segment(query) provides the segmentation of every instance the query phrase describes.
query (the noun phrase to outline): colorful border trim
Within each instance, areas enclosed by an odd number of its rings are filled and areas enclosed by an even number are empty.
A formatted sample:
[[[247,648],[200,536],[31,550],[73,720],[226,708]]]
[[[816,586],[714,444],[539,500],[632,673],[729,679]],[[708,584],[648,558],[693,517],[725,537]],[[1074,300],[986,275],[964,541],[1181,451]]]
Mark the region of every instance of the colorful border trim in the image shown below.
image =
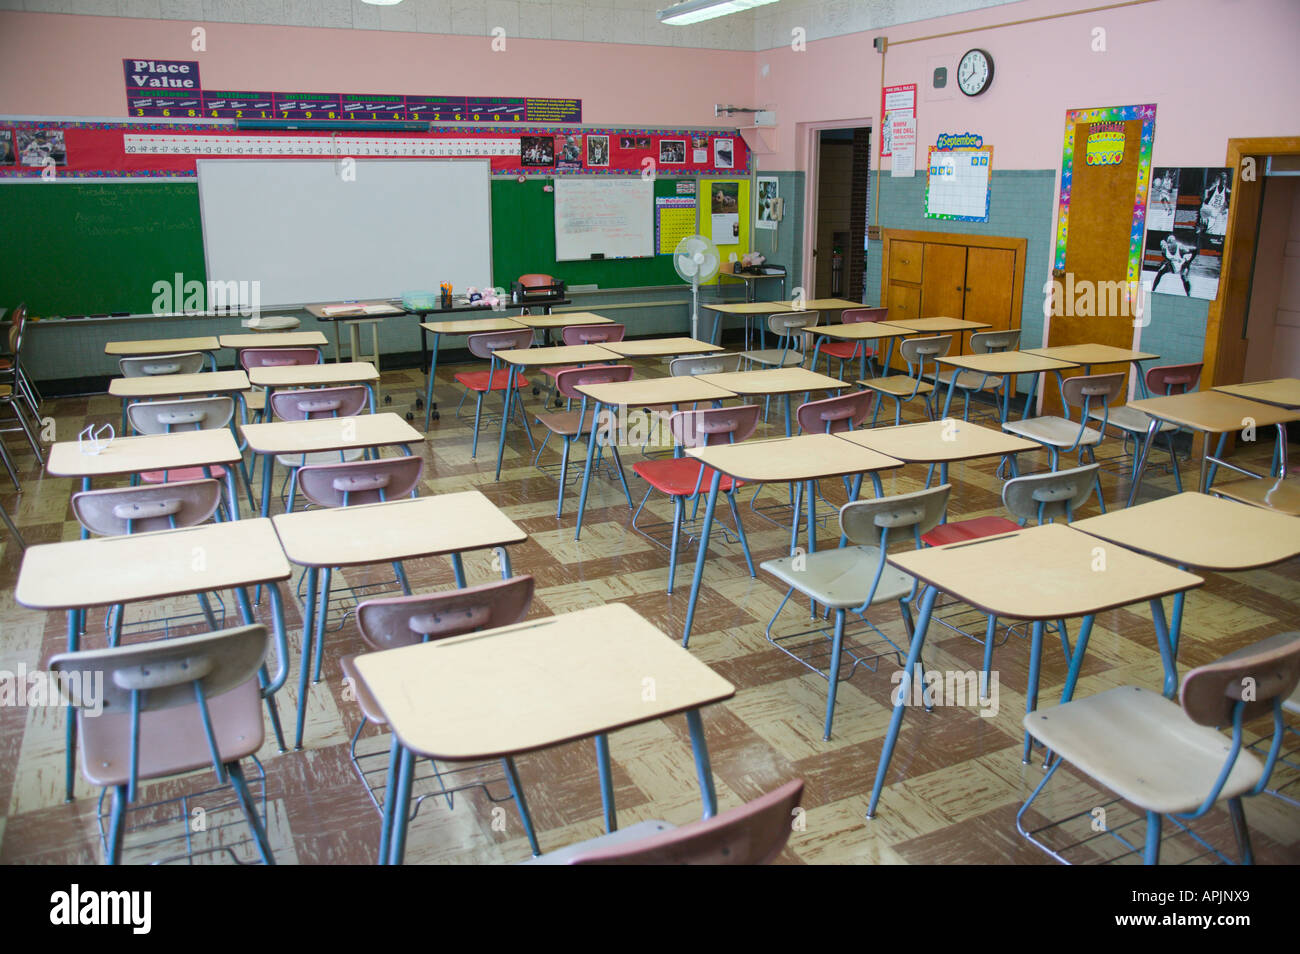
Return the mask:
[[[1146,206],[1149,188],[1156,108],[1155,104],[1119,107],[1069,110],[1066,115],[1054,270],[1063,271],[1065,267],[1068,224],[1075,146],[1075,125],[1080,122],[1094,122],[1142,120],[1138,171],[1131,229],[1127,280],[1134,283],[1140,280],[1142,249]]]

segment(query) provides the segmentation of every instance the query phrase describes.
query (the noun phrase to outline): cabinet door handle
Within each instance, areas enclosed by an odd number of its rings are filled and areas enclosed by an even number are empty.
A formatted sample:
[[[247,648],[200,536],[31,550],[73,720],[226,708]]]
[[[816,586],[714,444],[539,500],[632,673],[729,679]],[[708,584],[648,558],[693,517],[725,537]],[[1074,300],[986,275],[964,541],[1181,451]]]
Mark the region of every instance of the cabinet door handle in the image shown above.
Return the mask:
[[[972,290],[971,286],[966,286],[964,290],[967,292],[973,291]]]
[[[906,265],[910,264],[910,261],[906,259],[900,259],[900,263],[904,265]]]
[[[961,291],[962,290],[963,290],[962,286],[956,286],[955,290]],[[968,290],[970,289],[965,289]]]

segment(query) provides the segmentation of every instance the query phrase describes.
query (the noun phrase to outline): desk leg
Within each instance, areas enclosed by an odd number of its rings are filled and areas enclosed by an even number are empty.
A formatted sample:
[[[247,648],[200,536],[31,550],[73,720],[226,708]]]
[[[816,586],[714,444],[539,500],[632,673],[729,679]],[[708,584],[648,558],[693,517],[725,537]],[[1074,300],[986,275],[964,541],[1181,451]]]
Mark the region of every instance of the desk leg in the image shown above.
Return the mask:
[[[81,488],[82,492],[86,492],[92,489],[91,477],[83,477],[81,483]],[[79,538],[84,540],[89,538],[89,530],[83,525],[81,528]]]
[[[951,370],[952,376],[950,380],[945,400],[941,419],[947,419],[949,414],[951,402],[954,394],[955,382],[960,369],[954,368]]]
[[[273,482],[273,471],[275,460],[275,454],[263,454],[262,495],[260,516],[267,519],[269,513],[269,508]]]
[[[343,322],[334,321],[335,353],[335,357],[336,363],[341,363],[341,333],[340,326]]]
[[[612,833],[617,830],[617,822],[608,739],[607,735],[602,733],[595,736],[595,741],[605,829],[607,833]]]
[[[717,812],[717,799],[701,714],[698,709],[692,709],[685,713],[689,730],[703,806],[702,818],[707,819],[715,816]]]
[[[385,793],[394,800],[387,863],[391,865],[402,865],[404,858],[405,844],[409,818],[409,806],[412,783],[414,755],[408,748],[402,745],[398,771],[397,791]]]
[[[1137,496],[1147,463],[1149,453],[1160,424],[1158,419],[1152,418],[1142,445],[1139,455],[1128,500],[1126,506],[1132,507]],[[1204,434],[1204,441],[1208,443],[1208,434]],[[1204,470],[1204,457],[1202,463],[1202,478]],[[1203,445],[1203,454],[1205,449]]]
[[[599,419],[601,409],[605,406],[600,402],[595,400],[592,417],[592,429],[587,440],[587,454],[578,507],[575,531],[575,541],[579,539],[588,495],[597,439],[597,430],[594,423]]]
[[[301,669],[299,677],[297,708],[297,722],[294,748],[299,751],[302,747],[306,703],[315,627],[316,596],[318,587],[319,568],[309,566],[306,570],[307,576],[303,610],[304,617],[301,652]]]
[[[516,365],[510,364],[507,370],[506,388],[503,398],[503,407],[495,480],[499,481],[503,458],[507,427],[510,418],[516,370]],[[495,367],[495,360],[490,366],[489,385],[492,381]]]
[[[1208,460],[1208,470],[1206,456],[1202,457],[1202,484],[1199,489],[1201,493],[1208,493],[1216,475],[1218,462],[1222,457],[1227,436],[1227,432],[1220,434],[1213,457]],[[1208,450],[1208,439],[1203,448]]]
[[[511,794],[515,801],[527,837],[529,841],[532,855],[537,858],[541,853],[530,814],[513,757],[504,757],[502,761]]]
[[[434,333],[431,360],[427,350],[427,343],[425,337],[426,329],[421,328],[421,346],[426,349],[425,354],[422,359],[422,366],[426,367],[428,376],[427,381],[425,405],[425,431],[429,431],[431,416],[436,406],[434,399],[434,385],[440,337],[440,333]]]
[[[1076,686],[1082,663],[1093,625],[1095,617],[1091,614],[1084,617],[1081,621],[1069,667],[1067,677],[1060,701],[1062,705],[1071,700]]]
[[[225,465],[225,475],[229,500],[230,514],[231,520],[240,520],[239,507],[239,500],[235,477],[237,467],[242,465],[242,456],[240,462]]]
[[[1171,636],[1167,623],[1162,601],[1158,598],[1149,601],[1159,650],[1165,671],[1164,694],[1167,698],[1173,699],[1177,691],[1178,680],[1177,667]]]
[[[76,771],[76,706],[68,705],[65,710],[65,802],[71,802],[74,798]],[[67,610],[67,652],[75,652],[79,649],[80,610]],[[119,612],[125,613],[124,605]]]
[[[704,565],[707,555],[711,525],[713,520],[721,478],[721,472],[715,469],[712,477],[703,520],[700,530],[696,564],[694,570],[691,591],[689,597],[682,644],[686,648],[688,645],[701,583]]]
[[[874,818],[887,775],[890,762],[900,729],[909,696],[914,694],[912,687],[938,591],[934,586],[928,586],[923,594],[919,617],[911,640],[903,678],[893,697],[894,707],[889,728],[883,745],[866,817]],[[921,689],[924,697],[924,688],[922,684]]]
[[[1032,625],[1029,672],[1026,699],[1026,715],[1036,710],[1041,664],[1042,647],[1045,624],[1043,620],[1035,620]],[[1032,736],[1026,731],[1024,735],[1022,763],[1029,764],[1033,741]]]
[[[785,433],[786,437],[792,436],[792,394],[786,394],[785,399]]]
[[[1041,373],[1035,373],[1030,376],[1030,386],[1022,413],[1022,420],[1028,419],[1033,403],[1036,391]]]

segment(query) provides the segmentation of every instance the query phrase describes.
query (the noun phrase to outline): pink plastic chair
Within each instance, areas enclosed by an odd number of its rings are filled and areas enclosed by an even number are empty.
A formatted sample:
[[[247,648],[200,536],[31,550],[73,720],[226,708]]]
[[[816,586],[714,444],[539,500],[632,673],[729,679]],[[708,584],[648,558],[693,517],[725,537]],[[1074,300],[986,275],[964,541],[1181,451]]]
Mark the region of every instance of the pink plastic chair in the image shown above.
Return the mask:
[[[557,498],[557,519],[561,516],[571,445],[574,440],[586,435],[589,440],[593,429],[593,418],[587,415],[589,398],[575,389],[581,386],[629,381],[632,377],[634,369],[629,365],[594,365],[563,369],[555,378],[558,393],[568,401],[581,401],[579,411],[539,412],[535,420],[548,431],[534,458],[534,467],[551,435],[556,434],[563,439],[562,457]],[[616,442],[618,438],[615,427],[610,426],[607,431],[611,438],[610,447],[630,508],[632,504]],[[592,468],[598,468],[604,448],[598,443]],[[600,423],[613,422],[614,418],[612,411],[606,408]],[[596,425],[595,430],[599,434],[602,428]]]
[[[827,356],[827,374],[830,374],[830,358],[835,357],[839,362],[839,376],[843,378],[845,361],[858,357],[861,363],[861,377],[866,377],[869,372],[874,376],[874,372],[870,367],[868,360],[876,354],[876,350],[864,342],[826,340],[821,343],[820,354]],[[849,324],[867,322],[882,322],[887,320],[888,307],[865,308],[845,309],[841,314],[841,324]]]
[[[382,651],[510,625],[524,620],[534,595],[535,581],[530,574],[505,580],[447,592],[365,601],[357,607],[357,621],[363,640],[372,651]],[[393,734],[383,807],[379,859],[380,863],[400,863],[404,851],[411,777],[414,773],[414,755]],[[367,722],[382,726],[388,722],[355,666],[356,655],[344,657],[340,663],[364,716],[353,738],[351,752],[353,764],[365,785],[370,786],[356,753],[356,744]],[[501,759],[534,856],[541,853],[513,759],[509,757]],[[443,780],[436,763],[431,762],[440,785]],[[450,796],[455,790],[442,785],[440,793]]]
[[[1144,381],[1147,394],[1155,397],[1185,393],[1196,389],[1203,366],[1202,362],[1152,367],[1146,371]],[[1113,427],[1124,435],[1126,448],[1128,439],[1135,441],[1130,479],[1135,479],[1138,453],[1150,426],[1151,418],[1143,412],[1125,405],[1108,409],[1096,408],[1089,411],[1089,419],[1096,421],[1105,420],[1108,427]],[[1162,422],[1158,429],[1158,435],[1165,435],[1177,492],[1183,491],[1173,436],[1180,429],[1174,423]]]
[[[139,434],[155,434],[228,428],[234,413],[234,399],[227,396],[135,403],[128,405],[127,416],[132,429]],[[142,472],[139,479],[146,483],[163,483],[175,480],[186,481],[207,478],[224,478],[226,471],[220,464],[207,467],[192,467]]]
[[[364,386],[345,386],[343,387],[278,391],[271,395],[270,408],[274,417],[287,421],[315,420],[356,416],[368,410],[368,392]],[[361,448],[349,448],[344,450],[298,454],[283,454],[275,456],[277,463],[290,469],[289,488],[285,512],[292,512],[295,505],[298,469],[306,465],[340,463],[360,460],[367,453]]]
[[[297,471],[298,488],[310,502],[319,506],[332,507],[367,504],[399,499],[405,496],[416,496],[423,469],[423,459],[414,455],[337,463],[305,465]]]
[[[673,592],[680,536],[686,499],[699,500],[703,487],[710,486],[715,470],[704,466],[697,458],[684,456],[639,461],[633,465],[634,472],[651,485],[633,517],[633,529],[655,543],[660,543],[636,522],[652,491],[658,490],[672,498],[674,506],[667,593]],[[741,405],[732,407],[701,409],[677,412],[669,418],[669,428],[675,444],[684,447],[698,447],[743,441],[753,435],[757,428],[761,409],[758,405]],[[755,575],[750,552],[735,498],[735,490],[744,483],[723,474],[720,479],[719,491],[726,496],[751,577]]]
[[[613,323],[597,325],[577,325],[564,327],[561,332],[561,340],[565,346],[578,346],[623,341],[626,331],[626,325]],[[542,367],[542,373],[553,380],[544,403],[548,405],[556,390],[554,380],[560,372],[571,369],[576,366]],[[559,407],[558,396],[556,402]]]
[[[516,331],[489,332],[467,335],[467,347],[474,356],[490,361],[487,371],[457,372],[453,378],[466,389],[457,408],[458,417],[467,394],[473,392],[476,396],[475,418],[471,456],[475,458],[480,427],[482,406],[484,395],[493,391],[505,392],[510,370],[509,366],[498,368],[494,352],[506,350],[522,350],[530,348],[533,342],[533,329],[526,328]],[[521,372],[514,377],[515,390],[529,386],[528,380]],[[524,422],[530,445],[534,446],[531,434],[527,424],[527,415],[523,414]]]
[[[753,801],[716,816],[640,840],[577,853],[568,862],[575,865],[762,865],[771,863],[779,856],[787,842],[792,828],[792,816],[800,803],[804,785],[803,780],[797,779]]]
[[[316,348],[248,348],[239,352],[239,362],[246,372],[256,368],[314,365],[322,363],[321,352]]]
[[[798,407],[795,415],[802,433],[837,433],[862,427],[878,398],[874,392],[857,391],[815,401],[807,402]]]

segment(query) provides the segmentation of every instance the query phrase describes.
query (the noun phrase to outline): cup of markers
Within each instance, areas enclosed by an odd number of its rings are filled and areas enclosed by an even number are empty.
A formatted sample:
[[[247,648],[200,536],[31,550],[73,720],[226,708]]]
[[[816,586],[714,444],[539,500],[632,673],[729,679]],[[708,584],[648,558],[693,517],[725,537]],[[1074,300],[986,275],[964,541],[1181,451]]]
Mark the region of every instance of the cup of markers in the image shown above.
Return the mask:
[[[440,295],[441,307],[445,310],[453,308],[452,285],[449,281],[440,284]]]

